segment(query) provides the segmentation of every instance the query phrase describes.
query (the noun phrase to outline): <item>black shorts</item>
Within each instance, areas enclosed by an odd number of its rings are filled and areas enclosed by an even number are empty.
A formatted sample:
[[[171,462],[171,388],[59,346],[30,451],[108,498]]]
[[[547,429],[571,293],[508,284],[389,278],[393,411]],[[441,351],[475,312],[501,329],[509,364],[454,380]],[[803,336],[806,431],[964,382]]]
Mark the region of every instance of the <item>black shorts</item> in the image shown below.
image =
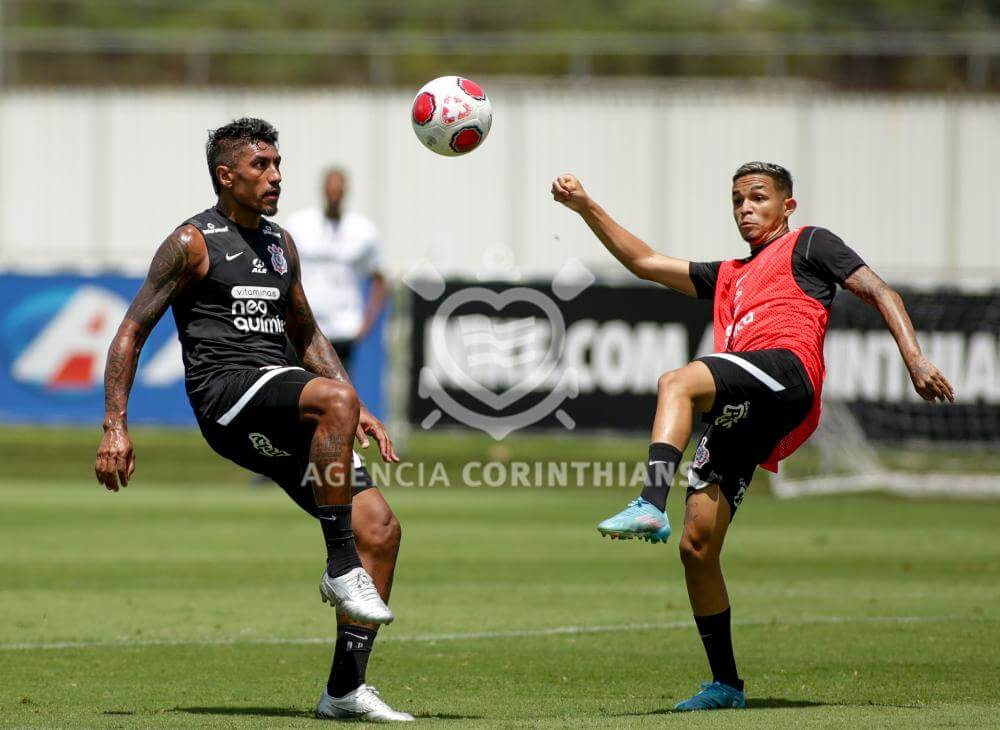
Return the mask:
[[[270,478],[283,488],[302,509],[315,516],[316,508],[310,482],[309,453],[314,427],[300,420],[298,403],[303,387],[317,375],[296,366],[255,370],[221,371],[211,385],[228,395],[225,409],[215,418],[206,417],[196,405],[195,409],[199,426],[208,444],[220,455],[247,469]],[[359,455],[354,452],[353,494],[375,486]]]
[[[715,381],[716,393],[713,408],[701,417],[709,425],[700,436],[688,476],[688,495],[713,483],[718,483],[734,515],[742,500],[757,465],[766,461],[779,442],[805,419],[813,405],[814,393],[810,380],[799,358],[789,350],[773,349],[735,353],[717,353],[696,359],[709,367]]]

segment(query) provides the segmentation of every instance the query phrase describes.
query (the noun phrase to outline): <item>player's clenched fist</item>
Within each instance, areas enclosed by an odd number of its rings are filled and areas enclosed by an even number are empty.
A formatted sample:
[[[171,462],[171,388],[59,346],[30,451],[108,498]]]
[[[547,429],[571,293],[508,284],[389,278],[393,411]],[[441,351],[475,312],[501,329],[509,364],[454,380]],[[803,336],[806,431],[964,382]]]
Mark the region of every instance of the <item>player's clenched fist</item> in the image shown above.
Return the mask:
[[[564,174],[559,176],[553,181],[551,190],[554,200],[577,212],[583,212],[589,202],[589,197],[579,180],[573,174]]]

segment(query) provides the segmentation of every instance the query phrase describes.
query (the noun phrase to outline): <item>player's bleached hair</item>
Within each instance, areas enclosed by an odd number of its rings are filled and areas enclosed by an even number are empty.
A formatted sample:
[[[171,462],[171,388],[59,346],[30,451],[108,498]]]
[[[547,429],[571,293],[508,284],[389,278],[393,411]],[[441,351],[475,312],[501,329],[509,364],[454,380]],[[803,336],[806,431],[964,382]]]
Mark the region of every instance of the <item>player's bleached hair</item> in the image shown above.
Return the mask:
[[[214,191],[218,194],[221,187],[215,172],[217,166],[235,167],[237,163],[237,153],[244,145],[262,142],[277,147],[278,130],[264,119],[244,117],[235,120],[215,130],[210,130],[206,147],[206,157]]]
[[[787,169],[775,163],[756,161],[751,161],[740,166],[733,175],[733,182],[742,177],[753,174],[764,174],[770,177],[773,181],[777,190],[791,198],[793,194],[793,182],[791,174]]]

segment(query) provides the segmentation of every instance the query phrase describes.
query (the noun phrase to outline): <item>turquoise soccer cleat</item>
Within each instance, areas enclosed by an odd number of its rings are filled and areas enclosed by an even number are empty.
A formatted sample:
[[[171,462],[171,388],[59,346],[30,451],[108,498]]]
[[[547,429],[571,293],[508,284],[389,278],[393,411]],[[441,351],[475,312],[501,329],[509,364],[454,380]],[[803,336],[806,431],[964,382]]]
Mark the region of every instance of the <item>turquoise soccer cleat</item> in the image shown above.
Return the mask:
[[[613,539],[627,539],[638,538],[655,543],[665,543],[671,534],[669,522],[666,514],[654,505],[639,497],[628,504],[624,510],[600,523],[597,527],[598,531],[604,536],[609,536]]]
[[[700,691],[690,698],[679,703],[675,706],[674,711],[681,712],[703,710],[728,709],[742,709],[747,707],[746,700],[744,692],[721,682],[702,682]]]

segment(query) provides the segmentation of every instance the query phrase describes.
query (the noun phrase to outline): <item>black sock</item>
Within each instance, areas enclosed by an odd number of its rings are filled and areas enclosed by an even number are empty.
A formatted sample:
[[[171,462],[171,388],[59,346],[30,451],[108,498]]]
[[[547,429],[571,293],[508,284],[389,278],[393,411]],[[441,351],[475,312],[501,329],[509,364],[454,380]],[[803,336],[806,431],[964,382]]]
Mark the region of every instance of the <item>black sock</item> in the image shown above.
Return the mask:
[[[744,684],[738,675],[733,650],[731,634],[731,609],[727,607],[725,611],[715,615],[694,617],[708,658],[714,681],[723,683],[742,691]]]
[[[640,497],[656,506],[664,512],[668,494],[683,453],[670,444],[657,442],[650,444],[647,465],[647,476]]]
[[[317,516],[321,525],[327,549],[328,565],[327,569],[330,577],[337,577],[344,574],[357,567],[361,567],[361,563],[356,549],[351,520],[351,504],[341,505],[319,506],[317,510]]]
[[[333,697],[341,697],[355,689],[365,682],[367,664],[376,634],[375,630],[352,625],[338,626],[335,650],[326,692]]]

